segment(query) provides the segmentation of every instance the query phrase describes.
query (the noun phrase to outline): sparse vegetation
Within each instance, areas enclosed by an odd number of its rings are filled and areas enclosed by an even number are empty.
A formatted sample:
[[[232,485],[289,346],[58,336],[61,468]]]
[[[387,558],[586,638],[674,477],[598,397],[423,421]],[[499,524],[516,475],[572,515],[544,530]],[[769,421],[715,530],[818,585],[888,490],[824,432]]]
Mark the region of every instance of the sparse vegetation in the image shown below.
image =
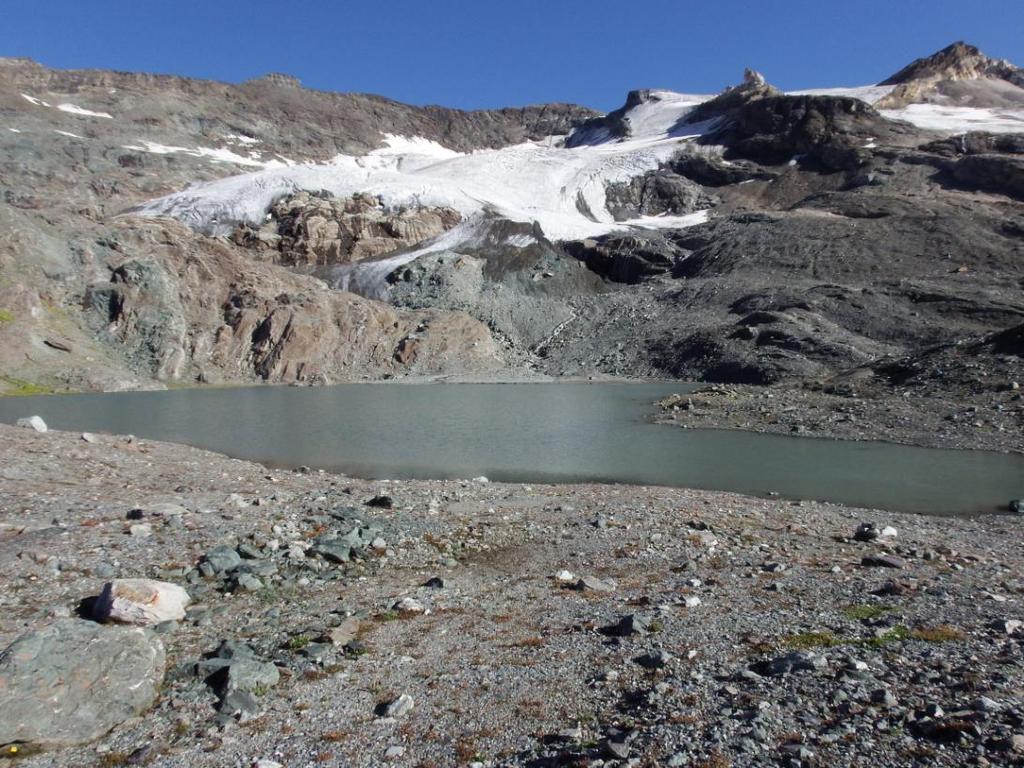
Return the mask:
[[[794,634],[788,637],[783,640],[783,646],[796,650],[803,650],[832,647],[842,643],[841,639],[831,632],[827,631],[817,631]]]
[[[870,604],[851,605],[842,610],[842,614],[848,619],[858,621],[879,618],[892,612],[892,609],[885,606]]]

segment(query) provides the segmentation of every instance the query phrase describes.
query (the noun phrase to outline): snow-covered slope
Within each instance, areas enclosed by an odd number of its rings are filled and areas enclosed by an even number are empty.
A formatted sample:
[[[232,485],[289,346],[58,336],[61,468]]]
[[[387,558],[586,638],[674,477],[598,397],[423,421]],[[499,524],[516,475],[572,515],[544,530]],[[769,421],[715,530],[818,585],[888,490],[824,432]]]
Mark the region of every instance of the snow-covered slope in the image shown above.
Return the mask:
[[[692,103],[667,102],[660,110],[646,108],[638,117],[636,133],[628,141],[603,143],[568,149],[554,140],[526,143],[501,149],[459,154],[422,138],[386,136],[386,146],[364,156],[339,155],[329,163],[277,167],[197,185],[142,206],[137,212],[146,215],[170,215],[208,233],[226,234],[239,222],[258,223],[274,199],[299,189],[324,190],[341,197],[360,192],[379,195],[388,206],[448,206],[470,218],[486,210],[515,221],[538,222],[550,239],[574,239],[597,235],[634,225],[649,227],[680,227],[692,222],[692,217],[657,217],[617,223],[606,209],[605,192],[609,184],[626,181],[656,168],[699,132],[679,137],[669,133]]]
[[[974,131],[983,131],[993,133],[1024,133],[1024,109],[1012,109],[960,107],[937,104],[912,104],[899,109],[880,110],[881,114],[892,119],[904,120],[913,124],[920,128],[951,134],[956,134]]]
[[[686,114],[709,97],[651,90],[646,98],[623,115],[630,131],[626,139],[596,133],[580,146],[568,147],[556,137],[502,148],[462,154],[422,138],[387,135],[384,147],[362,156],[340,155],[327,164],[268,164],[242,157],[252,165],[265,165],[260,170],[201,184],[141,206],[136,213],[173,216],[206,233],[227,235],[238,223],[260,224],[273,200],[299,190],[323,190],[340,197],[362,192],[379,195],[388,207],[448,206],[461,212],[468,223],[445,236],[437,247],[454,247],[458,236],[471,236],[473,224],[486,211],[514,221],[537,222],[551,240],[565,240],[596,236],[628,227],[679,228],[703,220],[703,215],[649,217],[617,222],[606,208],[606,190],[610,184],[625,182],[657,168],[688,143],[696,151],[716,152],[715,147],[698,147],[693,140],[714,126],[707,124],[685,125]],[[927,104],[917,104],[882,113],[926,129],[950,133],[978,130],[998,132],[1024,131],[1024,110],[964,108]],[[871,103],[885,96],[893,86],[865,86],[793,92],[851,96]]]

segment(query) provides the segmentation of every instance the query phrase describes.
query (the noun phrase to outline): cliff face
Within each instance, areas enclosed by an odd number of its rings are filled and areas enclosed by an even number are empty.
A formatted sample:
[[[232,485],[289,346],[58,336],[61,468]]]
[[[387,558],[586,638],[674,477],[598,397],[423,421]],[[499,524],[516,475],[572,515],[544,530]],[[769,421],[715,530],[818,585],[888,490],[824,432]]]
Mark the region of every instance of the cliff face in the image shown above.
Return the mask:
[[[286,268],[338,259],[361,258],[413,243],[453,226],[458,215],[387,212],[372,204],[334,217],[305,218],[284,231],[287,248],[275,259],[263,260],[231,241],[202,237],[177,224],[151,222],[124,215],[133,205],[194,183],[287,162],[324,161],[341,152],[364,153],[380,146],[388,134],[422,137],[459,151],[501,146],[568,131],[593,112],[570,104],[469,112],[434,107],[417,108],[374,96],[310,91],[288,78],[271,76],[237,86],[177,77],[100,71],[57,71],[24,59],[0,60],[0,391],[137,388],[192,381],[322,382],[368,377],[492,370],[502,359],[485,325],[455,312],[407,312],[328,288],[323,282]]]

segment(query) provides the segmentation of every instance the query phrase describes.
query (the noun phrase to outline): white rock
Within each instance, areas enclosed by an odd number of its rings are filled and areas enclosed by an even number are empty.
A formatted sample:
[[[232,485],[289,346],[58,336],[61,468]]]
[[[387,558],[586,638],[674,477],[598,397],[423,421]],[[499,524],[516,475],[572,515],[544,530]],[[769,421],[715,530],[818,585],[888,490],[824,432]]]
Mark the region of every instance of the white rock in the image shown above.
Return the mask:
[[[556,572],[554,576],[555,580],[561,583],[568,583],[575,582],[577,577],[571,571],[563,569]]]
[[[385,707],[384,714],[388,717],[400,717],[406,714],[412,710],[414,706],[414,698],[407,694],[403,694],[391,702]]]
[[[16,423],[18,427],[23,427],[32,429],[39,433],[46,433],[48,428],[44,420],[39,415],[32,415],[34,416],[18,419]]]
[[[93,610],[96,618],[100,620],[143,626],[158,624],[165,621],[183,619],[190,597],[185,589],[177,585],[149,579],[117,579],[105,584]]]
[[[393,605],[393,609],[401,613],[410,614],[423,614],[427,612],[426,608],[418,601],[410,597],[405,597],[398,601]]]

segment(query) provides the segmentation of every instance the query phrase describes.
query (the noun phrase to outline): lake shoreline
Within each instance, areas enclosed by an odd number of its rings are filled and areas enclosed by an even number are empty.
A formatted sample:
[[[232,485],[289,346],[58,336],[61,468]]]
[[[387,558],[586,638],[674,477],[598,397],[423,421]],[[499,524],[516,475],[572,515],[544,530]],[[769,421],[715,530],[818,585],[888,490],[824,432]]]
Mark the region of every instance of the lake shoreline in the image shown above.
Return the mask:
[[[195,384],[157,389],[137,389],[114,392],[66,391],[25,395],[0,392],[0,400],[39,396],[118,394],[129,392],[318,388],[353,385],[368,386],[403,386],[487,384],[658,384],[676,386],[681,397],[652,404],[651,422],[687,428],[714,429],[856,441],[874,441],[925,448],[988,451],[1024,454],[1024,400],[1019,392],[935,394],[906,396],[891,388],[881,388],[859,395],[829,393],[796,383],[766,386],[693,382],[673,379],[599,376],[579,377],[559,377],[540,374],[515,376],[503,375],[411,376],[385,380],[350,381],[326,385],[305,385],[270,383]]]
[[[44,433],[0,424],[0,595],[0,646],[58,623],[91,624],[75,612],[111,578],[154,578],[184,587],[193,599],[186,617],[150,636],[167,650],[166,678],[145,717],[130,718],[92,744],[23,756],[21,765],[67,767],[143,755],[158,768],[272,760],[288,766],[343,753],[349,766],[378,766],[388,749],[399,764],[457,765],[478,754],[492,766],[614,757],[623,754],[661,764],[727,759],[736,764],[779,760],[798,747],[837,765],[851,752],[878,765],[899,765],[906,755],[939,747],[950,765],[975,760],[981,748],[993,763],[1011,755],[1024,677],[1017,626],[1024,560],[1018,548],[1024,517],[946,518],[674,488],[591,484],[551,485],[473,481],[369,481],[322,473],[281,471],[178,444],[56,431]],[[187,671],[225,641],[244,644],[278,671],[238,713],[228,715],[213,686]],[[339,564],[316,556],[315,542],[353,515],[376,522],[379,542]],[[244,552],[259,584],[195,570],[222,545]],[[415,705],[390,719],[379,713],[405,695]],[[975,729],[945,740],[967,711]],[[874,538],[859,542],[854,534],[861,522],[874,524]],[[999,704],[1000,709],[975,709],[979,694]],[[932,704],[953,715],[922,714]],[[809,733],[797,743],[786,734]]]

